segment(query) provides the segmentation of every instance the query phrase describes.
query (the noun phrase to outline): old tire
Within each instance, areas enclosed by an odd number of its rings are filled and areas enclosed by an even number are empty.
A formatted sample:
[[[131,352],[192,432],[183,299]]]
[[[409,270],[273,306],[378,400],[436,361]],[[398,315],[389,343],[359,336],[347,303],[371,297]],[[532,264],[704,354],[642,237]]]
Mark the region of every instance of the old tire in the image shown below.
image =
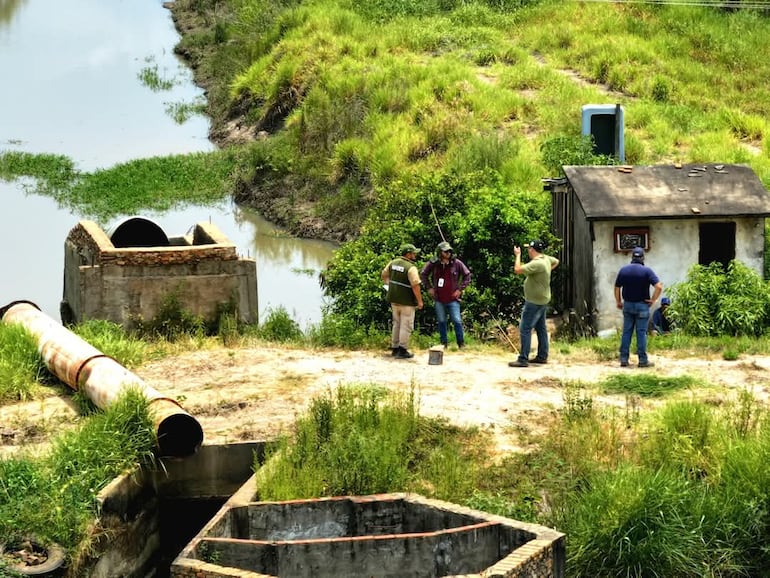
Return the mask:
[[[30,537],[28,540],[36,550],[46,551],[46,559],[43,563],[32,565],[7,563],[7,568],[23,576],[55,576],[55,572],[64,565],[65,557],[65,553],[63,548],[54,542],[44,543],[34,537]],[[0,556],[5,553],[6,547],[10,544],[0,544]]]

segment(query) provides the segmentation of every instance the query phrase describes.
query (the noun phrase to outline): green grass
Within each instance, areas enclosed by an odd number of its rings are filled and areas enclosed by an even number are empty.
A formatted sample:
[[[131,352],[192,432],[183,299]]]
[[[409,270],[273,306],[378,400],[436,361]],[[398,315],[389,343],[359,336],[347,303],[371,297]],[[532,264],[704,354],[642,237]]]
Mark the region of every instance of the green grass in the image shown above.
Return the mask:
[[[19,325],[0,323],[0,403],[7,403],[33,398],[38,382],[46,372],[41,359],[37,351],[37,346],[33,337],[27,330]]]
[[[744,391],[736,401],[716,406],[696,401],[673,401],[640,417],[632,409],[633,396],[627,397],[625,412],[617,408],[601,408],[587,401],[585,390],[577,412],[574,402],[552,418],[529,454],[511,456],[506,470],[519,488],[538,488],[533,509],[537,521],[567,532],[568,572],[569,576],[681,576],[685,577],[763,575],[767,557],[752,543],[766,533],[765,492],[767,476],[759,464],[768,451],[768,407]]]
[[[38,457],[21,456],[0,459],[0,535],[7,541],[31,534],[59,543],[71,553],[89,539],[89,530],[96,514],[96,494],[119,474],[131,467],[152,459],[152,450],[155,445],[154,432],[146,401],[139,393],[128,391],[104,412],[95,413],[81,423],[77,429],[58,436],[48,454]]]
[[[219,3],[212,12],[191,0],[176,3],[177,15],[207,13],[210,27],[192,31],[181,39],[208,85],[215,123],[236,110],[248,123],[269,128],[274,140],[284,141],[282,166],[290,166],[296,194],[332,199],[351,181],[364,192],[423,171],[469,171],[492,167],[503,175],[507,185],[528,192],[540,190],[547,166],[539,151],[550,139],[579,135],[580,107],[586,103],[621,103],[626,109],[627,162],[646,164],[665,162],[747,162],[769,184],[770,166],[767,155],[751,153],[746,144],[763,145],[770,102],[762,80],[768,74],[768,19],[748,9],[731,12],[692,6],[656,6],[545,1],[536,2],[412,3],[395,2],[359,3],[331,0],[309,3]],[[367,208],[367,194],[348,195],[359,207]],[[228,42],[220,42],[212,32],[223,29]],[[281,189],[282,178],[262,185]],[[331,176],[333,188],[321,184]]]
[[[1,153],[0,178],[32,177],[28,187],[100,218],[225,199],[238,177],[296,205],[315,201],[327,218],[344,212],[350,231],[363,221],[377,195],[413,191],[412,176],[457,171],[467,175],[482,167],[499,174],[501,186],[515,196],[536,195],[565,152],[557,146],[579,135],[580,107],[586,103],[619,103],[625,106],[627,163],[703,162],[746,163],[770,186],[768,143],[770,19],[748,10],[730,12],[705,8],[549,1],[484,3],[322,2],[217,2],[206,29],[190,31],[181,42],[198,64],[198,75],[208,83],[209,109],[217,125],[236,116],[250,127],[268,129],[269,139],[242,150],[136,161],[92,174],[81,174],[65,156]],[[565,408],[545,423],[547,431],[532,435],[533,451],[490,464],[479,435],[420,417],[414,399],[399,399],[389,408],[379,391],[347,393],[319,400],[298,428],[301,440],[284,439],[275,463],[286,455],[291,467],[276,467],[275,496],[292,495],[299,480],[302,494],[404,487],[567,531],[569,576],[760,576],[770,564],[764,544],[768,542],[770,423],[765,405],[748,397],[716,407],[693,402],[671,401],[659,414],[640,417],[637,398],[673,394],[698,385],[688,378],[665,378],[634,372],[595,386],[602,391],[626,394],[626,408],[604,409],[591,398],[592,384],[569,384],[565,389]],[[681,356],[721,355],[725,360],[770,353],[768,337],[693,337],[678,333],[650,339],[650,352],[665,351]],[[386,348],[387,334],[355,319],[328,318],[308,333],[310,344]],[[31,464],[14,460],[1,462],[0,491],[29,493],[27,510],[36,514],[56,487]],[[605,361],[617,358],[618,339],[584,341],[553,347]],[[34,395],[27,387],[38,371],[23,349],[12,366],[20,366],[9,400]],[[67,544],[85,518],[60,513],[62,520],[37,520]],[[277,314],[263,328],[279,339],[294,333],[290,318]],[[14,528],[37,527],[30,521],[18,521],[0,492],[0,522]],[[61,460],[87,464],[77,444],[65,443]],[[176,9],[206,14],[207,2],[178,0]],[[482,203],[476,202],[454,222],[467,223]],[[382,297],[376,279],[365,301]],[[389,239],[375,237],[373,245],[386,253]],[[431,337],[415,333],[415,343],[423,348]],[[82,482],[75,475],[73,489],[100,485]],[[405,465],[390,446],[413,460]],[[491,226],[474,236],[496,235]],[[381,262],[373,251],[365,260]],[[404,201],[396,193],[391,206]]]
[[[106,355],[112,358],[125,367],[130,369],[144,363],[151,355],[151,347],[146,342],[128,335],[122,326],[110,321],[91,319],[72,327],[74,333]]]
[[[678,391],[690,388],[697,384],[697,380],[689,376],[667,377],[660,376],[653,373],[628,372],[620,374],[611,375],[600,384],[600,388],[604,393],[615,394],[638,395],[642,397],[660,397]]]
[[[293,433],[276,441],[263,464],[257,464],[261,500],[400,491],[410,491],[525,521],[551,526],[567,533],[569,576],[724,576],[757,575],[770,561],[759,545],[770,538],[767,500],[770,484],[765,465],[770,455],[770,413],[748,390],[740,392],[735,401],[721,400],[719,405],[677,398],[674,393],[703,385],[690,377],[666,378],[649,373],[627,372],[595,384],[566,383],[563,408],[540,416],[537,432],[520,424],[530,450],[492,458],[489,434],[420,416],[418,383],[409,392],[393,393],[373,385],[342,385],[311,401],[309,412],[298,417]],[[94,512],[93,498],[101,487],[126,467],[151,459],[152,431],[141,399],[129,399],[123,406],[98,413],[86,406],[79,428],[55,439],[50,453],[37,459],[22,455],[0,461],[0,536],[34,532],[65,545],[71,554],[82,550]],[[79,335],[133,364],[157,346],[137,347],[113,325],[93,322],[77,328]],[[688,348],[712,347],[715,354],[731,344],[730,340],[680,337],[686,355]],[[570,356],[597,356],[597,339],[568,344]],[[594,392],[625,394],[624,407],[604,407],[591,397]],[[665,395],[673,398],[658,410],[641,412],[640,399]],[[287,333],[289,317],[279,312],[272,315],[278,340]],[[758,338],[754,347],[764,351],[766,338]]]
[[[260,500],[276,500],[341,495],[362,495],[398,491],[417,491],[445,499],[459,499],[473,491],[478,468],[472,458],[472,449],[482,447],[483,435],[475,431],[456,428],[442,421],[419,416],[415,390],[394,395],[379,387],[347,385],[315,399],[306,415],[298,419],[294,435],[283,437],[268,455],[265,466],[254,464],[259,480]]]
[[[142,84],[150,89],[154,92],[167,91],[174,87],[175,83],[174,79],[167,78],[159,69],[157,63],[148,60],[149,65],[142,69],[140,71],[137,76]]]
[[[521,224],[545,222],[548,206],[541,179],[554,174],[565,161],[596,162],[577,142],[580,130],[580,108],[585,103],[619,103],[625,107],[627,151],[629,163],[707,162],[746,163],[770,186],[770,155],[766,154],[770,99],[762,79],[768,75],[770,19],[752,10],[729,11],[693,6],[662,6],[544,1],[460,2],[342,1],[292,2],[179,0],[174,7],[175,17],[186,19],[180,48],[196,67],[197,80],[206,86],[210,114],[217,129],[232,120],[267,137],[250,145],[210,153],[134,161],[91,174],[81,174],[67,158],[7,152],[0,156],[2,178],[34,177],[30,187],[100,220],[147,210],[167,211],[188,203],[217,203],[238,190],[238,201],[283,205],[325,220],[350,238],[363,236],[366,254],[357,265],[368,276],[366,265],[386,259],[394,234],[437,237],[424,202],[409,208],[418,218],[406,223],[387,195],[394,195],[407,207],[409,194],[424,200],[432,191],[423,183],[459,174],[490,189],[508,210],[493,210],[496,221],[482,213],[490,202],[481,198],[458,199],[439,209],[438,218],[469,250],[478,279],[479,294],[468,293],[466,311],[476,317],[503,292],[498,317],[512,316],[510,303],[521,294],[500,262],[504,247],[493,244],[523,232]],[[331,283],[331,294],[361,327],[378,323],[380,311],[363,311],[345,296],[373,303],[369,291]],[[720,325],[758,328],[750,308],[742,307]],[[149,62],[144,76],[149,85],[162,84],[161,74]],[[283,224],[295,231],[302,227],[302,217],[288,214]],[[192,109],[181,105],[172,114],[187,115]],[[357,256],[340,251],[337,258],[351,261]],[[522,207],[539,203],[531,216]],[[459,197],[478,194],[470,188]]]
[[[59,156],[0,151],[0,179],[11,180],[26,177],[25,187],[29,192],[50,196],[65,206],[72,207],[102,222],[117,216],[145,211],[161,212],[189,205],[212,205],[226,201],[232,189],[232,175],[234,168],[234,156],[228,152],[198,153],[136,160],[92,173],[81,173],[68,158]]]
[[[14,323],[0,323],[0,404],[37,398],[42,394],[40,384],[54,383],[56,380],[45,365],[39,353],[37,340],[22,326]],[[128,368],[134,367],[146,361],[152,356],[163,355],[163,350],[157,347],[152,347],[145,342],[130,336],[119,325],[101,320],[89,320],[73,328],[74,333],[104,353]]]
[[[284,307],[281,306],[268,309],[266,318],[259,325],[256,332],[257,336],[268,341],[283,342],[302,342],[304,339],[304,335],[298,323],[293,319]]]

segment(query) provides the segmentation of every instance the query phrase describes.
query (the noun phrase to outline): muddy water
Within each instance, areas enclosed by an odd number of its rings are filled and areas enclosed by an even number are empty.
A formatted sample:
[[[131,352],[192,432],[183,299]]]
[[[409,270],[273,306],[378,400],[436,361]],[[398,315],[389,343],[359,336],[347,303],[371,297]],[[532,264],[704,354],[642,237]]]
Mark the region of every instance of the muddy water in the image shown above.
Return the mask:
[[[203,98],[202,91],[193,84],[191,73],[173,54],[173,47],[179,40],[168,11],[156,0],[0,0],[0,150],[61,154],[72,158],[79,170],[90,171],[138,158],[212,150],[216,147],[208,140],[209,119],[196,115],[180,125],[167,112],[176,105],[191,104]],[[256,214],[227,202],[218,207],[193,207],[163,214],[143,213],[161,226],[169,237],[184,234],[198,221],[213,221],[237,246],[240,254],[257,259],[260,318],[271,308],[284,307],[304,327],[321,319],[323,296],[316,277],[332,255],[334,244],[290,238]],[[26,194],[21,183],[0,183],[0,306],[21,298],[32,301],[57,320],[62,292],[64,244],[68,231],[84,216],[61,208],[50,198]],[[138,77],[147,70],[174,84],[169,90],[153,90]]]

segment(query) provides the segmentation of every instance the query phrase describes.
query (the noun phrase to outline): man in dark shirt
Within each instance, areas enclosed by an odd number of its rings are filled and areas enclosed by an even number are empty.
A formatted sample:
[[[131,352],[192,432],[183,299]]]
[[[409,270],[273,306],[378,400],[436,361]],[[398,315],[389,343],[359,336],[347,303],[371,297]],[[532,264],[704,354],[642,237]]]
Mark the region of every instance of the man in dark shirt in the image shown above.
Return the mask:
[[[433,298],[441,344],[446,348],[448,344],[448,328],[447,315],[452,322],[458,348],[462,349],[465,344],[461,316],[460,299],[463,291],[471,282],[471,272],[461,260],[454,256],[454,250],[448,242],[444,241],[437,246],[436,257],[431,259],[423,268],[420,275],[423,286],[427,288],[429,295]]]
[[[650,316],[650,306],[656,302],[662,292],[663,284],[653,270],[644,264],[644,250],[640,247],[635,247],[632,252],[632,261],[620,269],[616,277],[614,291],[617,308],[623,311],[623,329],[620,348],[620,367],[628,367],[632,336],[635,331],[637,340],[638,368],[651,367],[655,365],[648,360],[647,349],[647,329]],[[650,286],[653,286],[653,294],[650,298]]]
[[[653,313],[651,325],[651,331],[653,335],[664,335],[670,333],[673,328],[673,324],[669,318],[667,312],[671,302],[669,297],[663,297],[659,308]]]

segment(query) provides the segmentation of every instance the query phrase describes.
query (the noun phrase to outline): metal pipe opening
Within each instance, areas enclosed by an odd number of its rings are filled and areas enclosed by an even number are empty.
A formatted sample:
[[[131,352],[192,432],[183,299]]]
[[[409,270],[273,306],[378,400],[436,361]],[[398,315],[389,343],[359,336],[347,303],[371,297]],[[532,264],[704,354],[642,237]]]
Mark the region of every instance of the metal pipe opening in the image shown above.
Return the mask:
[[[184,410],[176,401],[164,396],[113,359],[105,355],[65,327],[49,317],[30,301],[14,301],[0,309],[0,320],[6,323],[15,323],[24,326],[36,340],[39,352],[47,368],[58,378],[74,390],[83,392],[99,409],[105,409],[129,387],[136,387],[149,402],[151,415],[155,426],[159,453],[161,457],[186,457],[195,453],[203,441],[203,431],[198,421]]]

